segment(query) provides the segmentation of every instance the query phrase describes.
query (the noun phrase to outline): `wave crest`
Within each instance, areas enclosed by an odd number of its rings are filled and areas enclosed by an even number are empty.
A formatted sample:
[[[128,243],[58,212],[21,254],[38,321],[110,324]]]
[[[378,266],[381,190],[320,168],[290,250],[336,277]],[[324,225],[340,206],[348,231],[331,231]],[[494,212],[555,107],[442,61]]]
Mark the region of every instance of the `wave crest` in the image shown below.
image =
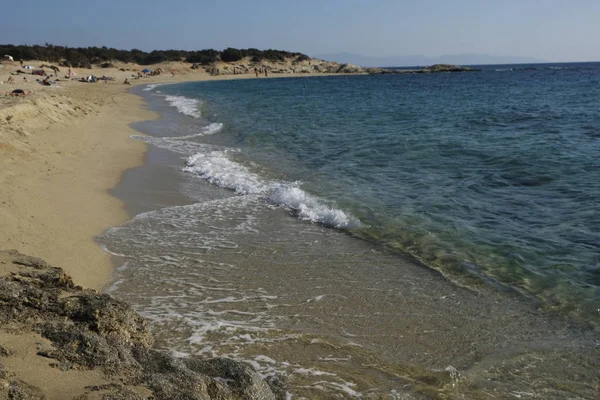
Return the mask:
[[[187,158],[184,171],[192,173],[203,179],[218,186],[230,189],[241,195],[261,195],[269,202],[277,206],[288,209],[300,219],[337,228],[353,228],[361,225],[359,220],[348,215],[343,211],[327,205],[324,200],[310,194],[298,187],[298,183],[278,182],[265,180],[244,166],[229,159],[226,151],[213,151],[200,153]]]
[[[169,95],[165,96],[165,100],[172,106],[176,108],[181,114],[190,116],[194,118],[200,118],[201,114],[197,107],[202,103],[199,100],[185,97],[183,96],[173,96]]]

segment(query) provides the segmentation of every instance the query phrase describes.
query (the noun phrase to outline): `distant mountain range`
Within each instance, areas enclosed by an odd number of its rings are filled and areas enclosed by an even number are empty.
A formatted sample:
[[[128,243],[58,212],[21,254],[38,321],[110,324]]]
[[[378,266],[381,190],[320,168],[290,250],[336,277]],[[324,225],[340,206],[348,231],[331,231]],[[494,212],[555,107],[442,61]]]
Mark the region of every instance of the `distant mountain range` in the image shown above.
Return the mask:
[[[431,57],[420,55],[377,57],[372,57],[349,53],[334,53],[332,54],[322,54],[314,56],[315,58],[330,61],[355,64],[360,66],[375,67],[426,66],[436,64],[480,65],[489,64],[515,64],[542,63],[547,61],[541,59],[537,59],[532,57],[508,56],[498,56],[483,54],[475,54],[445,55],[437,57]]]

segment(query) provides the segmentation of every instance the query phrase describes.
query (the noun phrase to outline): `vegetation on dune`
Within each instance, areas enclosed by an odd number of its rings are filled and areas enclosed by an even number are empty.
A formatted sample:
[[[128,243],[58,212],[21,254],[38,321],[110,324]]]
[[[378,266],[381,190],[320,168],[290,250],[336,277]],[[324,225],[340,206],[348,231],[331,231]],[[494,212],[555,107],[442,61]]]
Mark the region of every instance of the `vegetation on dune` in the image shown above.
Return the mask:
[[[149,52],[136,49],[126,50],[104,47],[81,47],[75,48],[46,44],[42,45],[0,45],[0,55],[9,54],[16,60],[42,60],[69,66],[84,68],[89,67],[94,64],[101,64],[115,61],[136,63],[142,65],[149,65],[167,61],[182,61],[204,65],[208,65],[218,61],[231,62],[238,61],[249,56],[253,62],[270,61],[283,61],[289,58],[293,58],[298,61],[308,60],[309,57],[301,53],[276,50],[241,49],[229,48],[222,51],[208,49],[195,51],[175,50],[156,50]]]

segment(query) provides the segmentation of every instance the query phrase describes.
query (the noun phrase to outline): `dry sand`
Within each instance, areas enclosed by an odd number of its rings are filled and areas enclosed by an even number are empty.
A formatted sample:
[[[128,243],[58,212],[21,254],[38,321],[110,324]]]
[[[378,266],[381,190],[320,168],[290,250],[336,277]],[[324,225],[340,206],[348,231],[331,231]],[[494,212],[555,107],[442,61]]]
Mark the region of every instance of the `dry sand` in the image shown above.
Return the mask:
[[[85,83],[64,79],[53,86],[42,86],[33,75],[14,76],[15,83],[0,85],[0,249],[15,249],[23,253],[41,258],[50,264],[62,267],[80,285],[100,290],[110,282],[113,266],[110,255],[97,246],[94,238],[109,227],[119,225],[129,217],[120,201],[108,194],[108,190],[116,185],[125,170],[143,163],[146,145],[129,137],[137,132],[128,127],[131,122],[158,118],[157,114],[145,110],[143,100],[128,92],[131,87],[122,83],[128,77],[133,85],[200,80],[254,78],[254,75],[211,76],[203,71],[191,70],[189,64],[169,63],[160,66],[165,70],[174,72],[141,79],[132,79],[133,71],[121,71],[117,68],[143,69],[133,65],[119,65],[115,68],[91,70],[74,70],[79,77],[91,74],[112,76],[116,80],[106,83]],[[20,379],[43,390],[48,398],[71,398],[83,392],[83,386],[103,383],[101,376],[83,371],[64,373],[50,366],[50,360],[37,355],[37,348],[48,346],[48,342],[37,334],[17,334],[6,327],[0,327],[0,344],[13,353],[0,361]],[[20,69],[16,63],[0,70],[0,81],[7,82],[10,72]],[[15,89],[27,89],[32,93],[24,97],[13,97],[6,94]],[[10,273],[10,264],[0,259],[0,274]],[[0,399],[7,398],[7,391],[0,387]],[[59,78],[65,75],[66,69],[60,69]],[[42,62],[27,62],[37,67]]]
[[[68,82],[60,87],[46,87],[32,88],[32,97],[14,99],[15,103],[0,110],[0,206],[0,249],[12,249],[42,258],[55,265],[61,265],[80,285],[100,289],[109,281],[112,268],[110,257],[96,245],[93,238],[107,228],[120,223],[127,217],[120,202],[105,192],[117,183],[122,172],[143,162],[145,145],[128,137],[135,132],[127,126],[131,122],[156,117],[143,109],[141,99],[129,94],[122,86]]]

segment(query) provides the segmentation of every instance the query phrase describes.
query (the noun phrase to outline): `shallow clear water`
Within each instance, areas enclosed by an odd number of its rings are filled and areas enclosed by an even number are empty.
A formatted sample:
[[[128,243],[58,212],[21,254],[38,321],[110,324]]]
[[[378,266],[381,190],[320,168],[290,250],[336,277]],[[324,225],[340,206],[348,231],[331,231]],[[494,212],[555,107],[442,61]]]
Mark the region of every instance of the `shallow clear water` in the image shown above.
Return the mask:
[[[499,67],[472,74],[362,76],[224,81],[147,87],[143,94],[151,109],[161,112],[162,119],[135,126],[148,135],[135,137],[151,144],[146,166],[128,172],[115,194],[125,200],[135,218],[106,232],[99,241],[123,263],[109,292],[130,303],[151,320],[158,346],[180,354],[227,356],[251,363],[263,376],[284,378],[291,398],[594,398],[600,387],[600,339],[587,324],[597,324],[599,317],[599,219],[595,202],[600,193],[598,152],[600,144],[599,73],[595,63],[529,70]]]
[[[257,163],[259,177],[274,182],[297,182],[295,186],[339,212],[328,216],[313,203],[301,210],[304,199],[261,182],[248,182],[246,171],[232,171],[239,175],[220,180],[223,170],[231,171],[219,158],[189,169],[220,185],[243,192],[268,191],[272,202],[289,207],[303,218],[347,229],[352,233],[410,253],[427,264],[445,271],[452,278],[464,282],[464,275],[483,275],[542,297],[550,307],[581,312],[590,318],[599,318],[600,290],[600,214],[597,203],[600,193],[600,64],[580,64],[559,68],[549,66],[536,70],[489,68],[480,73],[464,74],[360,76],[321,78],[208,82],[165,87],[163,92],[200,100],[203,117],[225,125],[223,130],[204,141],[234,148],[241,153],[226,155],[228,160]]]

